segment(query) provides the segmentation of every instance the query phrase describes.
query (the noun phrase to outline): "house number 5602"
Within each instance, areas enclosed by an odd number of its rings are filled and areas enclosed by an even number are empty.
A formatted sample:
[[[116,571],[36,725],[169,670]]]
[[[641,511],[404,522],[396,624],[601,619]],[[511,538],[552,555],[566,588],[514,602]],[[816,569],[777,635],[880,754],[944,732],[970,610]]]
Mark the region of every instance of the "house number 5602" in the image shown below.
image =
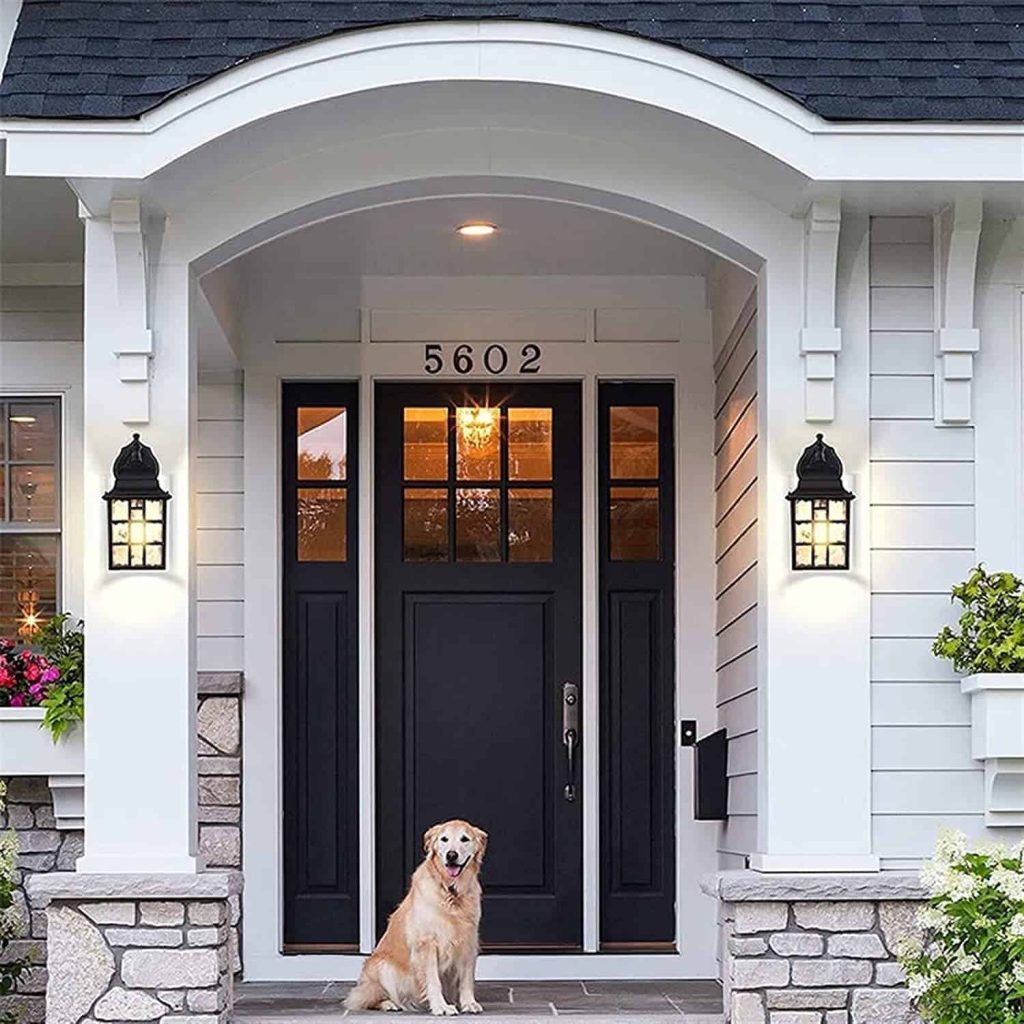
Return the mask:
[[[452,350],[450,358],[451,369],[461,376],[481,371],[493,375],[499,375],[511,370],[520,374],[539,374],[542,351],[539,345],[531,343],[520,346],[517,353],[511,354],[506,346],[492,343],[478,352],[474,345],[460,344]],[[424,346],[424,370],[427,374],[436,375],[442,372],[446,365],[446,354],[441,344],[433,343]]]

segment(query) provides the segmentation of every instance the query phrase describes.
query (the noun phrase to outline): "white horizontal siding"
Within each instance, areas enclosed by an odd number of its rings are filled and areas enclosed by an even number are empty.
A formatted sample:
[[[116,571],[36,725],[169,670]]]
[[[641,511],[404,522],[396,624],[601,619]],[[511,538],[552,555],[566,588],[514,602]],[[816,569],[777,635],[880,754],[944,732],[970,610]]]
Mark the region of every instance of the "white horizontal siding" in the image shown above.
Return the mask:
[[[244,608],[243,564],[244,466],[242,455],[242,384],[201,382],[198,389],[197,404],[198,413],[195,482],[197,589],[197,658],[199,671],[239,671],[243,668]]]
[[[875,218],[872,222],[871,253],[870,424],[872,576],[871,632],[873,848],[887,867],[910,867],[931,853],[939,827],[962,822],[977,830],[981,824],[983,772],[970,755],[970,706],[948,664],[931,654],[934,635],[957,614],[949,599],[950,586],[965,576],[974,562],[974,436],[971,427],[936,427],[934,420],[934,317],[932,227],[929,218]]]
[[[724,324],[725,341],[715,363],[716,414],[715,419],[715,463],[717,694],[719,723],[728,733],[729,815],[719,834],[719,862],[722,867],[743,867],[756,846],[757,816],[757,437],[757,333],[753,297],[734,325]]]
[[[83,288],[77,285],[64,286],[48,284],[46,275],[41,276],[39,285],[30,284],[31,279],[15,272],[8,274],[8,267],[0,266],[0,342],[80,342],[83,337]]]

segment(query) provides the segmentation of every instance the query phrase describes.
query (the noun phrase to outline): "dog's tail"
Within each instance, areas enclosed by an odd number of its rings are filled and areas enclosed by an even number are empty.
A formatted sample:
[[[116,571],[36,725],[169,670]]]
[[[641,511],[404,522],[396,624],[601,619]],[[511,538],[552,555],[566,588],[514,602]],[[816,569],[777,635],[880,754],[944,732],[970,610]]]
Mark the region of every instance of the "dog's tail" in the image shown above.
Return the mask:
[[[348,1010],[365,1010],[376,1009],[383,1000],[387,999],[387,994],[381,985],[374,979],[368,978],[364,975],[346,997],[345,1005]]]

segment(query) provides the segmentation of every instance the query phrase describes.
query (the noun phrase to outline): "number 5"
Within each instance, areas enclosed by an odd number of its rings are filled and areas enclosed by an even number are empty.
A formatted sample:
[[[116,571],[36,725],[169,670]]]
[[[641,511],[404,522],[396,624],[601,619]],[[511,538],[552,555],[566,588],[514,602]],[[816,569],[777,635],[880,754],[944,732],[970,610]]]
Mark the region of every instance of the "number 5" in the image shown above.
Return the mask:
[[[425,345],[425,360],[424,369],[426,373],[433,375],[438,374],[443,368],[442,345],[434,343]]]

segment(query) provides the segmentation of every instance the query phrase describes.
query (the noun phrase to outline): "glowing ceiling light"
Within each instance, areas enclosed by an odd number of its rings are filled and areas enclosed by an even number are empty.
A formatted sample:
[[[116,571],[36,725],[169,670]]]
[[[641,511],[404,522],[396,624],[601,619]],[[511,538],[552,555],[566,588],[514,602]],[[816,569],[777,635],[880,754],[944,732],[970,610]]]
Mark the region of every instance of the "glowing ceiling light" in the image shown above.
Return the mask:
[[[456,232],[464,237],[474,238],[489,237],[494,235],[498,230],[495,224],[487,222],[467,222],[457,227]]]

